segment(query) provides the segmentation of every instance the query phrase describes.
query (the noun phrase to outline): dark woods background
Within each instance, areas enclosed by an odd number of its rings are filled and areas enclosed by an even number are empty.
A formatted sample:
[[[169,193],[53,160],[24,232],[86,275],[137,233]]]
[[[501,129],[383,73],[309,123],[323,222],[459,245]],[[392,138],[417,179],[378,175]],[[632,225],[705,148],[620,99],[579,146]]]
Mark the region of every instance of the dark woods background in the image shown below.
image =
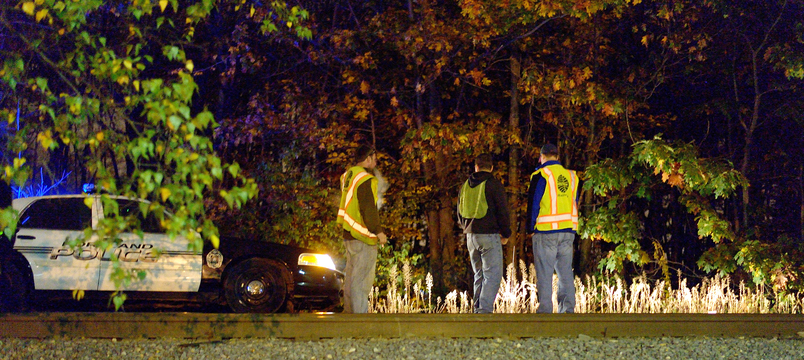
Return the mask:
[[[215,153],[227,162],[239,162],[243,174],[255,180],[260,194],[235,211],[214,196],[205,197],[207,212],[223,233],[247,234],[258,239],[341,251],[335,222],[339,177],[358,143],[371,143],[381,152],[379,168],[390,183],[381,215],[394,248],[384,250],[380,273],[408,261],[417,276],[433,273],[436,292],[471,288],[471,275],[454,212],[458,187],[471,171],[473,157],[484,152],[494,153],[496,174],[509,190],[515,233],[505,251],[506,262],[532,262],[530,239],[524,228],[526,188],[542,143],[558,144],[563,164],[584,174],[582,213],[585,227],[577,241],[576,274],[595,276],[608,272],[677,280],[679,275],[693,280],[721,271],[743,280],[789,290],[801,289],[804,270],[804,148],[804,4],[799,0],[745,1],[696,0],[664,2],[626,0],[548,1],[363,1],[345,0],[262,2],[225,0],[215,3],[209,15],[195,23],[193,36],[176,41],[194,65],[191,72],[198,85],[192,100],[192,112],[210,111],[219,125],[203,133],[213,139]],[[26,156],[47,171],[33,171],[33,181],[47,183],[70,171],[61,187],[72,192],[93,179],[93,171],[82,165],[87,155],[64,143],[50,153],[36,147],[36,90],[29,85],[12,88],[2,82],[2,107],[14,110],[22,129],[28,126]],[[57,36],[21,13],[20,6],[4,5],[1,52],[22,54],[31,65],[29,77],[44,76],[59,81],[38,53],[63,51],[56,46],[35,48],[19,36],[45,39]],[[131,39],[128,24],[139,24],[121,2],[107,1],[89,16],[86,28],[122,45]],[[183,15],[167,8],[161,27],[140,26],[155,55],[166,40],[187,31]],[[153,77],[175,75],[175,65],[156,56],[141,73]],[[131,158],[110,162],[120,178],[135,167]],[[143,117],[142,106],[123,109],[120,115],[135,120]],[[110,128],[121,134],[136,132],[138,127],[130,121]],[[7,138],[19,134],[14,121],[7,128]],[[19,153],[10,151],[3,155],[9,164]],[[178,1],[178,10],[194,3]]]

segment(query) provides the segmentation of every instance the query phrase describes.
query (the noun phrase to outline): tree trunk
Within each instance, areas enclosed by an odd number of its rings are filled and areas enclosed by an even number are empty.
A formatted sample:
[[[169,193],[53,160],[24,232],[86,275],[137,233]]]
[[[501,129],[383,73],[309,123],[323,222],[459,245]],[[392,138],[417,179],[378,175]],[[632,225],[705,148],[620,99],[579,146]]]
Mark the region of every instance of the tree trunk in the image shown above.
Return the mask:
[[[452,267],[462,259],[457,259],[456,254],[458,242],[454,232],[455,222],[455,216],[454,212],[455,206],[449,206],[448,204],[453,198],[446,196],[442,200],[441,207],[438,212],[439,216],[439,239],[441,239],[442,245],[442,262]],[[444,281],[451,286],[449,290],[454,290],[456,285],[455,281]],[[463,275],[453,271],[453,278]]]
[[[453,201],[455,194],[450,194],[448,186],[444,186],[447,182],[446,176],[448,167],[446,163],[445,155],[438,153],[435,157],[435,165],[436,183],[443,185],[436,190],[438,199],[436,203],[438,207],[438,215],[437,222],[430,225],[436,225],[438,230],[438,238],[442,246],[442,259],[445,264],[451,264],[455,261],[456,241],[454,233],[455,218],[454,211],[456,207]]]
[[[444,287],[443,276],[442,245],[440,233],[440,220],[439,209],[435,208],[426,210],[429,257],[429,270],[433,278],[433,287],[431,291],[436,294],[442,293]],[[416,95],[416,121],[418,129],[422,129],[424,124],[425,114],[425,107],[421,82],[417,82],[415,87]],[[434,165],[431,161],[427,161],[422,165],[425,181],[428,184],[433,183],[435,171]]]
[[[458,239],[454,231],[456,222],[455,213],[456,204],[454,203],[456,195],[449,183],[448,177],[450,165],[448,156],[441,152],[437,152],[434,157],[434,182],[430,184],[440,184],[435,190],[436,206],[438,206],[438,217],[436,222],[429,224],[437,226],[438,240],[441,246],[442,275],[445,293],[457,288],[457,281],[464,273],[457,271],[458,262],[464,260],[456,258],[457,243]],[[432,84],[427,87],[429,118],[430,122],[439,122],[442,108],[440,90]]]
[[[727,148],[730,159],[734,164],[738,163],[736,155],[737,154],[736,147],[737,147],[735,135],[734,134],[735,126],[732,115],[727,113]],[[732,205],[732,217],[734,221],[735,232],[739,232],[741,228],[742,222],[741,214],[742,208],[741,200],[736,196],[728,202]],[[733,59],[731,68],[732,76],[732,83],[737,111],[736,112],[736,119],[738,123],[741,121],[741,117],[739,109],[739,98],[736,75],[736,59]]]
[[[593,166],[598,160],[599,146],[597,143],[596,130],[597,121],[595,109],[590,109],[589,123],[588,124],[589,130],[585,152],[585,167]],[[575,272],[576,276],[580,276],[589,274],[593,271],[592,246],[592,240],[590,239],[577,236],[579,257],[578,262],[578,267]],[[601,40],[599,18],[595,20],[595,26],[594,45],[589,50],[595,54],[595,58],[600,57],[597,53],[600,48],[600,42]],[[594,198],[593,194],[590,190],[581,200],[578,205],[579,216],[583,215],[584,208],[584,204],[593,204]],[[599,72],[599,64],[595,62],[593,72],[595,74]],[[565,162],[567,167],[571,166],[568,162]]]
[[[427,222],[429,242],[430,270],[433,277],[433,293],[437,295],[446,294],[447,286],[455,286],[453,282],[445,281],[445,270],[450,270],[456,261],[455,256],[457,245],[454,230],[455,225],[453,195],[448,192],[448,187],[435,188],[433,195],[435,200],[427,211]],[[432,121],[436,121],[440,111],[440,106],[437,89],[421,84],[417,84],[416,89],[417,115],[417,127],[423,128],[425,119],[428,118]],[[447,184],[447,160],[443,154],[436,153],[433,160],[427,161],[423,164],[425,183],[430,184]],[[424,98],[426,87],[427,99]]]
[[[745,147],[740,171],[744,176],[748,177],[749,166],[750,156],[750,147],[752,143],[753,138],[752,133],[746,132],[745,141]],[[742,222],[744,227],[746,228],[750,227],[748,211],[750,198],[749,187],[745,185],[742,189]]]
[[[745,145],[741,167],[742,174],[747,177],[750,170],[751,156],[751,148],[754,140],[753,135],[757,127],[758,123],[761,100],[762,95],[759,88],[759,83],[757,58],[760,54],[756,51],[752,51],[752,76],[754,91],[753,107],[750,122],[747,124],[743,122],[742,125],[745,131]],[[750,194],[749,187],[747,186],[742,188],[742,200],[743,224],[747,229],[750,225],[750,220],[748,211],[750,199]]]
[[[512,232],[507,244],[504,248],[504,265],[513,263],[515,266],[518,262],[518,259],[522,257],[524,239],[520,238],[518,229],[519,229],[520,216],[519,205],[522,200],[522,185],[520,179],[519,165],[520,161],[520,150],[518,145],[514,144],[510,150],[509,156],[508,179],[508,194],[509,208],[511,211],[511,219],[510,224]],[[521,68],[520,55],[516,53],[510,57],[511,85],[511,95],[509,125],[509,130],[513,136],[520,138],[519,124],[520,120],[519,109],[519,103],[520,99],[519,94],[518,87],[521,77]]]
[[[753,144],[753,135],[759,124],[759,120],[761,100],[764,93],[760,90],[759,62],[764,60],[763,56],[766,48],[769,37],[785,13],[787,1],[784,1],[774,22],[764,32],[762,39],[756,46],[753,45],[748,35],[742,32],[742,29],[737,29],[738,34],[743,36],[746,40],[750,55],[751,67],[751,79],[753,83],[753,105],[750,122],[749,124],[741,123],[745,131],[745,146],[741,168],[743,175],[747,177],[751,162],[751,147]],[[748,211],[750,200],[750,192],[748,187],[744,187],[742,191],[742,201],[743,219],[744,227],[748,228],[751,225]],[[739,103],[736,111],[740,112]]]
[[[591,273],[593,270],[593,261],[591,253],[592,247],[592,240],[588,238],[584,238],[578,237],[579,241],[579,251],[578,268],[575,274],[579,276]],[[588,167],[596,163],[597,159],[597,151],[592,149],[597,149],[596,143],[596,118],[593,111],[589,119],[589,134],[587,140],[588,149],[586,152],[586,166]],[[594,210],[584,208],[584,204],[592,204],[594,200],[593,196],[593,192],[589,191],[581,199],[581,203],[578,204],[579,212],[586,211],[591,212]]]
[[[434,283],[432,291],[435,295],[444,295],[450,290],[456,288],[457,282],[448,280],[445,271],[454,268],[457,261],[456,257],[457,245],[453,231],[455,219],[454,218],[454,206],[448,207],[443,203],[444,197],[436,203],[438,207],[427,211],[430,263],[430,270],[433,277]],[[463,274],[456,273],[449,279],[455,279]],[[452,199],[445,199],[448,202]]]
[[[437,209],[434,209],[427,211],[427,223],[429,242],[428,241],[430,272],[433,277],[433,287],[430,291],[435,294],[439,294],[443,293],[444,284],[443,279],[442,245],[440,240],[439,231],[439,213]]]

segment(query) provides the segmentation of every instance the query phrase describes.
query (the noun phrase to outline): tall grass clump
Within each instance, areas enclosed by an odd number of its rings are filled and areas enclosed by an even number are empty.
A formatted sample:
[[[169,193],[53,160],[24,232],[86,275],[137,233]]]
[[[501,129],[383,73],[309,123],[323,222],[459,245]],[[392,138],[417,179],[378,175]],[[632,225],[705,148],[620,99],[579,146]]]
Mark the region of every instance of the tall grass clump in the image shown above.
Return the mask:
[[[678,286],[675,290],[665,280],[652,280],[643,275],[631,280],[630,284],[618,276],[576,278],[576,313],[773,313],[796,314],[804,313],[804,292],[786,293],[767,288],[763,284],[750,289],[742,282],[735,284],[727,277],[717,275],[691,287],[679,276]],[[443,298],[432,299],[432,276],[428,273],[423,287],[420,281],[411,284],[410,265],[404,262],[401,275],[395,265],[391,268],[390,279],[397,279],[401,276],[401,281],[389,281],[385,297],[380,297],[380,288],[375,288],[369,299],[371,313],[472,313],[473,301],[467,292],[452,291]],[[528,267],[520,261],[518,269],[512,264],[508,266],[495,302],[495,313],[535,313],[538,305],[535,268],[532,264]],[[553,308],[557,310],[557,277],[553,276]],[[403,289],[398,289],[397,283],[405,284]]]
[[[388,286],[385,297],[381,296],[380,288],[376,286],[369,295],[369,312],[378,313],[473,313],[473,303],[466,292],[459,292],[455,290],[446,295],[444,299],[437,296],[433,304],[432,292],[433,282],[432,274],[427,273],[425,283],[423,287],[420,279],[413,285],[409,262],[405,261],[400,275],[396,264],[392,265],[389,271]],[[398,289],[397,280],[400,276],[405,289]]]

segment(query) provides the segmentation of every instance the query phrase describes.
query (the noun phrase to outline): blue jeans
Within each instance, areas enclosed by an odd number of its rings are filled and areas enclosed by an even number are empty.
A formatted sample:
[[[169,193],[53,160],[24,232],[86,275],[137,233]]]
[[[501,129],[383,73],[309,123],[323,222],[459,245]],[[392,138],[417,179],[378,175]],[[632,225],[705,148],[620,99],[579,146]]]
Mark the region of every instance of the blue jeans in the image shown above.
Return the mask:
[[[558,313],[574,313],[576,301],[575,296],[574,278],[572,266],[573,258],[573,242],[576,234],[569,232],[560,232],[556,233],[535,233],[532,237],[535,267],[537,278],[537,287],[539,306],[536,313],[553,313],[552,292],[552,281],[554,270],[558,277],[558,288],[557,297],[559,308]]]
[[[344,291],[344,309],[343,313],[368,313],[368,297],[372,289],[374,281],[378,250],[376,245],[369,245],[359,240],[345,240],[344,243],[346,250],[346,259],[345,276],[343,289]]]
[[[495,300],[502,280],[502,253],[501,238],[499,234],[466,234],[467,241],[467,245],[474,274],[474,313],[493,313]]]

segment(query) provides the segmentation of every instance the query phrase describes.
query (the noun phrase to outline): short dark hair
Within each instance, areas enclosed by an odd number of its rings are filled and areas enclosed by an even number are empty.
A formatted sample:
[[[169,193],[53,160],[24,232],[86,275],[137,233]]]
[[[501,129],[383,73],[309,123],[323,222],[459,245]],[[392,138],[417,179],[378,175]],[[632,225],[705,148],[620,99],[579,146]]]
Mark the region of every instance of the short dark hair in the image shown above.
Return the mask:
[[[545,144],[541,147],[540,154],[545,156],[556,157],[558,156],[558,149],[555,145],[548,143],[546,144]]]
[[[487,153],[486,153],[478,155],[475,159],[474,164],[480,169],[492,169],[493,167],[493,161],[491,155]]]
[[[359,163],[363,161],[370,156],[375,153],[375,149],[372,147],[368,145],[362,144],[355,150],[353,159],[355,164]]]

